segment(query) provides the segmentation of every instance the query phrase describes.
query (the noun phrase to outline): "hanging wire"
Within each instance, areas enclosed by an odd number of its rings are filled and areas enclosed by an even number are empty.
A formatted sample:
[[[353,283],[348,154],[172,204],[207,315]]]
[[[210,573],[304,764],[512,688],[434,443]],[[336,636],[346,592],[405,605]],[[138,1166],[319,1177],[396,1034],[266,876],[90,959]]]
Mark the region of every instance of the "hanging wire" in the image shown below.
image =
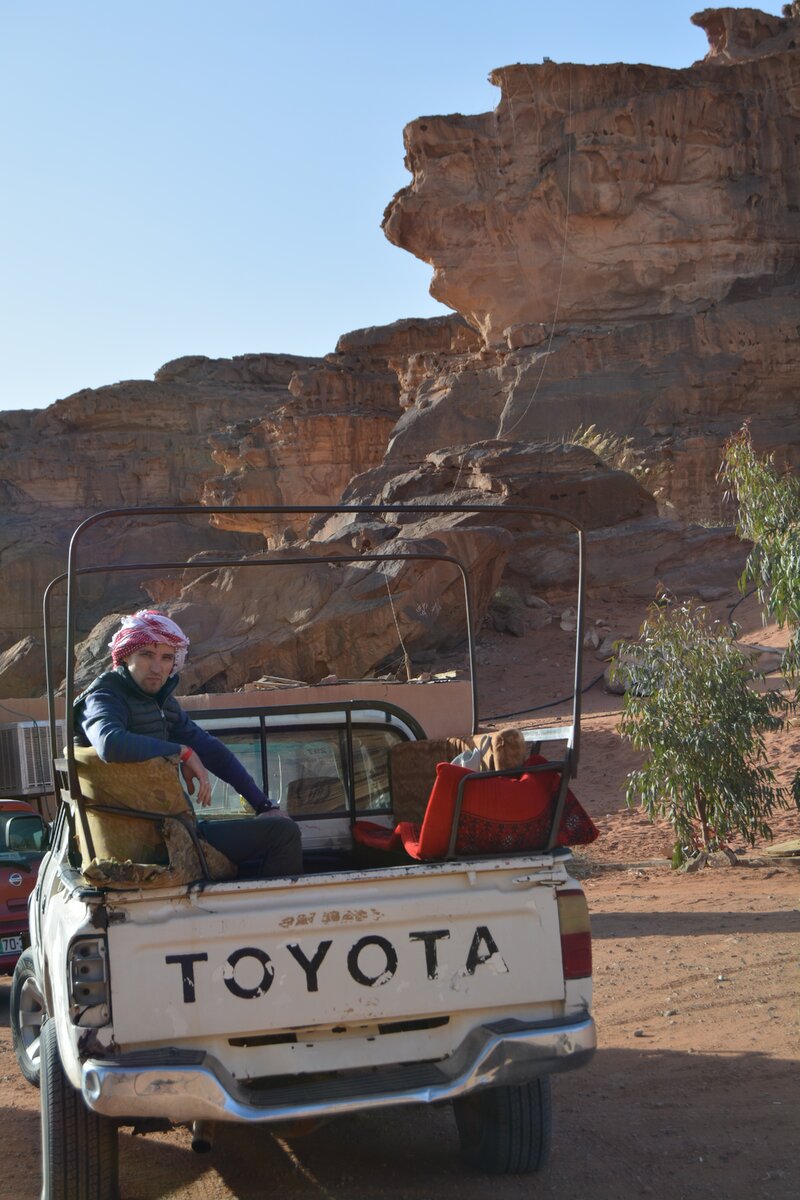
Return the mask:
[[[515,422],[506,430],[502,431],[502,425],[511,397],[507,400],[500,417],[498,428],[498,437],[508,438],[526,417],[537,395],[549,358],[559,313],[568,242],[571,195],[571,173],[572,141],[568,133],[567,138],[567,179],[564,226],[560,267],[553,318],[546,349],[541,355],[542,363],[535,386],[526,406]],[[501,720],[540,711],[567,702],[573,698],[571,694],[548,703],[521,710],[483,718],[488,721]],[[571,125],[573,112],[572,81],[572,69],[569,65],[568,111],[567,124]],[[581,690],[584,695],[604,677],[604,671]]]
[[[513,425],[502,434],[506,439],[510,436],[527,415],[535,399],[539,389],[553,342],[560,306],[560,298],[562,289],[566,258],[571,197],[571,169],[572,147],[571,139],[567,136],[567,179],[564,229],[559,277],[553,318],[546,350],[542,355],[542,365],[532,394],[525,408]],[[465,451],[461,458],[458,470],[448,498],[452,501],[456,491],[469,451]],[[572,85],[572,69],[570,64],[568,74],[568,112],[567,123],[571,123],[573,112]],[[513,139],[516,143],[516,132],[513,107],[513,97],[509,97],[509,111],[511,119]],[[499,418],[498,437],[500,437],[502,424],[511,398],[508,399]]]
[[[13,715],[18,717],[22,717],[25,721],[30,721],[38,731],[40,723],[34,717],[29,714],[23,713],[11,708],[4,704],[0,703],[0,709]]]
[[[456,491],[467,456],[468,452],[465,450],[461,457],[458,470],[450,494],[448,498],[448,502],[452,502],[454,496]]]
[[[573,700],[573,693],[567,695],[551,702],[512,712],[482,717],[481,721],[495,721],[528,714],[556,706]],[[605,672],[602,672],[588,684],[581,689],[581,694],[585,694],[599,682],[604,676]]]
[[[753,588],[748,592],[742,595],[731,608],[728,614],[728,622],[732,627],[734,626],[733,615],[739,605],[756,593],[757,589]]]
[[[388,574],[384,574],[384,579],[397,634],[402,651],[404,664],[408,681],[410,682],[412,678],[412,669],[411,660],[409,656],[401,633],[399,624],[389,583]]]
[[[498,434],[508,438],[526,417],[537,395],[550,354],[559,312],[567,249],[571,196],[571,169],[572,147],[571,137],[567,135],[567,178],[564,229],[561,260],[554,314],[546,350],[541,354],[542,365],[534,388],[526,407],[514,423],[506,430],[502,432],[502,425],[511,397],[507,400],[500,417]],[[569,69],[569,93],[567,122],[571,124],[573,112],[572,107],[572,69],[570,64]]]

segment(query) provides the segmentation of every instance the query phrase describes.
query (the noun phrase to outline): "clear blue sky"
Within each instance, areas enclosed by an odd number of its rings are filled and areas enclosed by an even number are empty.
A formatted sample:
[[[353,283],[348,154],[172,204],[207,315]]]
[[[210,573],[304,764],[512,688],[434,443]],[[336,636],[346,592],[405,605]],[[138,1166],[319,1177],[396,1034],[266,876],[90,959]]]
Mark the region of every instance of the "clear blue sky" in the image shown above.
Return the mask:
[[[410,179],[403,165],[402,126],[418,115],[491,110],[500,95],[486,80],[492,67],[543,59],[579,62],[644,62],[683,67],[706,54],[706,36],[688,22],[700,0],[589,0],[477,3],[470,0],[340,0],[339,4],[320,0],[0,0],[0,105],[2,112],[0,408],[41,407],[80,388],[151,376],[164,361],[187,354],[226,356],[249,352],[327,353],[348,329],[445,311],[427,295],[431,269],[386,241],[379,226],[385,204]]]

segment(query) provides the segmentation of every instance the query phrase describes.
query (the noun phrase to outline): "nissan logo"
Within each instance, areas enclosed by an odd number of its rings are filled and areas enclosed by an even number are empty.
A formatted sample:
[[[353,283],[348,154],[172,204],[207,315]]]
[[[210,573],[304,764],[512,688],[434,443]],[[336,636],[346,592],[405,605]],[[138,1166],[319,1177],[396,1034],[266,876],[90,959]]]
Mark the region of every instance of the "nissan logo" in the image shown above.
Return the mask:
[[[22,878],[21,874],[14,872],[9,877],[9,883],[13,886],[21,886],[22,882]]]

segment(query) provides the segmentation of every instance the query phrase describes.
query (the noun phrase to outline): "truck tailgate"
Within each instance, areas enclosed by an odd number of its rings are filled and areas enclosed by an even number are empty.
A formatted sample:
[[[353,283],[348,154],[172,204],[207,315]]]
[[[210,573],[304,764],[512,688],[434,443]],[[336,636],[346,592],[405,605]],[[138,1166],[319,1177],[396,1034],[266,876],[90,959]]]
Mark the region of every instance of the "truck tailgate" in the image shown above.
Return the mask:
[[[276,1031],[431,1016],[564,999],[564,989],[555,885],[564,875],[550,860],[490,860],[467,867],[450,864],[367,873],[304,877],[292,882],[238,882],[190,892],[109,899],[108,947],[115,1037],[120,1046]]]

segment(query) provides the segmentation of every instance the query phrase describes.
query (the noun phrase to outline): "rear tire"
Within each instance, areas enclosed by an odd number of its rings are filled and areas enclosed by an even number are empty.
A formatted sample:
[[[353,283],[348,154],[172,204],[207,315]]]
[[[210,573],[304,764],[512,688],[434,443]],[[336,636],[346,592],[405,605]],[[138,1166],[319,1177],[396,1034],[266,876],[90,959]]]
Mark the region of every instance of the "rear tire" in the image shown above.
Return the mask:
[[[42,1027],[40,1060],[41,1064],[42,1200],[118,1200],[118,1149],[116,1124],[108,1118],[98,1115],[86,1106],[81,1095],[71,1084],[64,1072],[60,1057],[54,1021],[48,1019]]]
[[[529,1173],[541,1170],[549,1159],[552,1128],[550,1078],[545,1076],[522,1086],[501,1086],[485,1089],[452,1101],[459,1134],[462,1156],[469,1165],[476,1169],[492,1175]]]
[[[40,986],[36,976],[32,951],[26,948],[20,956],[16,964],[11,986],[9,1006],[13,1050],[21,1072],[28,1082],[38,1087],[40,1082],[40,1039],[42,1024],[45,1018],[45,1007]]]

